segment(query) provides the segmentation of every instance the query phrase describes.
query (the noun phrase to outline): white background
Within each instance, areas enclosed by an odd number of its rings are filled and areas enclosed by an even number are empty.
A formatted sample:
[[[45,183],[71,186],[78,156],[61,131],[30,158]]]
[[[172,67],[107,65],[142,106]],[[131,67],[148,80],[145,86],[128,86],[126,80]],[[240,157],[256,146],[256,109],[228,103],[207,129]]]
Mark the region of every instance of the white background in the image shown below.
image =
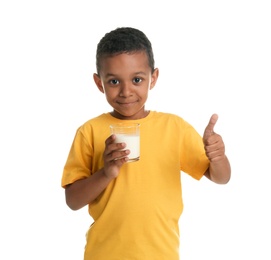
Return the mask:
[[[101,1],[33,1],[17,1],[7,0],[0,3],[0,111],[1,115],[0,142],[0,170],[1,178],[0,195],[1,215],[0,234],[1,242],[0,259],[56,259],[77,260],[82,259],[85,240],[85,233],[92,220],[88,216],[86,207],[78,211],[71,211],[65,204],[64,191],[60,186],[62,171],[73,137],[78,126],[90,118],[110,110],[103,95],[97,89],[91,77],[95,69],[95,58],[96,44],[105,33],[120,26],[132,26],[144,31],[153,44],[156,65],[161,71],[156,87],[151,91],[147,108],[178,114],[191,123],[202,134],[212,113],[218,113],[219,117],[215,130],[222,135],[226,145],[226,151],[232,165],[232,178],[229,184],[222,186],[214,184],[204,179],[198,182],[184,175],[182,178],[185,208],[180,221],[181,235],[181,260],[271,259],[270,162],[270,142],[271,30],[271,10],[268,0],[188,1]]]

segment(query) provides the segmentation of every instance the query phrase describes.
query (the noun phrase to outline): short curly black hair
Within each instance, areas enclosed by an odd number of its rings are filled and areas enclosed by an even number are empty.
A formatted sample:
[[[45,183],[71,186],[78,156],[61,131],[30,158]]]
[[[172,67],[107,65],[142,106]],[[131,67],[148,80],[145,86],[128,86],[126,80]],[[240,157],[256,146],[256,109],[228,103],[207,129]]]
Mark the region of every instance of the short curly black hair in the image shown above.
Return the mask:
[[[100,41],[97,46],[96,57],[96,67],[98,75],[100,71],[100,61],[102,57],[117,55],[123,53],[132,53],[136,52],[145,51],[148,57],[149,63],[150,66],[153,73],[154,69],[154,57],[152,48],[152,44],[143,32],[137,29],[129,27],[120,27],[107,33],[104,36]]]

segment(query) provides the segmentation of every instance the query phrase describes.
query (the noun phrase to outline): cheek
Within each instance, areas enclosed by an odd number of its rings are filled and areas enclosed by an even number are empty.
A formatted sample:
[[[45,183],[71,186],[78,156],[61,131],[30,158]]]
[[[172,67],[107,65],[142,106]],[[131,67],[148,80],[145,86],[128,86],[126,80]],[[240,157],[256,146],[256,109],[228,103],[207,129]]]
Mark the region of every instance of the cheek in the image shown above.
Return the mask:
[[[108,100],[109,99],[113,99],[119,95],[118,91],[119,90],[115,89],[111,88],[113,89],[105,89],[104,92]]]
[[[142,88],[139,93],[139,95],[141,95],[143,97],[147,97],[150,89],[149,86],[148,87]]]

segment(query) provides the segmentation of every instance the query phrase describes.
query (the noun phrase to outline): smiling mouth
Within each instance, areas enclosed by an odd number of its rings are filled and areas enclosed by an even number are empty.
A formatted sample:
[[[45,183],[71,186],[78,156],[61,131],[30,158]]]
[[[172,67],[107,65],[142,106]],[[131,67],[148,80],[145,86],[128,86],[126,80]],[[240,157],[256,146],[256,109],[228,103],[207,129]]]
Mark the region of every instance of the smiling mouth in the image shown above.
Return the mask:
[[[133,101],[135,102],[117,102],[118,105],[123,106],[129,106],[133,105],[138,101]]]

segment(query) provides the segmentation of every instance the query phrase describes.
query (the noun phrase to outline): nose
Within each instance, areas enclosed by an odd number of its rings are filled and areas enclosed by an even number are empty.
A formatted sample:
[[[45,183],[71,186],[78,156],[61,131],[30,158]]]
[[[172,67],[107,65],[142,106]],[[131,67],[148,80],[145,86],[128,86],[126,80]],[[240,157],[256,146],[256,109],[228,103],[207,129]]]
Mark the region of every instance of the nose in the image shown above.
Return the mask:
[[[120,94],[119,95],[123,97],[127,97],[131,95],[132,93],[132,87],[130,83],[126,82],[122,82],[120,90]]]

